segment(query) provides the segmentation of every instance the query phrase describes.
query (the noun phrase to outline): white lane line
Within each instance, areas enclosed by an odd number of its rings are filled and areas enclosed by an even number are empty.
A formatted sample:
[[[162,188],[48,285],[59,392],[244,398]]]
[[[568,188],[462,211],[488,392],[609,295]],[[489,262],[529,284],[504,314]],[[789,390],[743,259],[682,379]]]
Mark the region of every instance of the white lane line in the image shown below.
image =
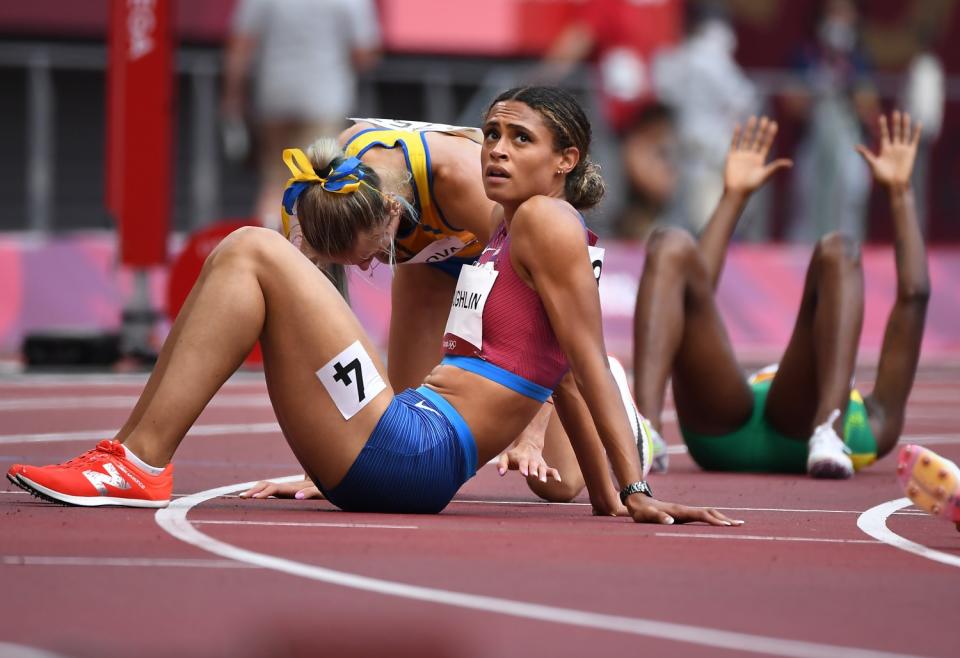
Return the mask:
[[[0,412],[19,412],[45,410],[68,410],[83,409],[88,410],[111,409],[132,409],[138,401],[138,396],[131,395],[127,396],[71,396],[16,398],[0,399]],[[213,397],[208,407],[220,407],[267,408],[271,407],[269,398],[265,392],[261,394],[223,394]]]
[[[857,520],[858,527],[866,534],[894,547],[949,566],[960,567],[960,556],[933,549],[907,539],[891,531],[886,524],[887,518],[895,512],[913,504],[908,498],[899,498],[876,506],[865,511]],[[957,545],[960,550],[960,539]]]
[[[119,429],[104,429],[85,431],[34,433],[0,435],[0,445],[34,443],[49,443],[98,440],[114,436]],[[195,425],[188,431],[188,436],[210,436],[279,433],[279,426],[275,421],[260,423]],[[960,434],[917,434],[901,436],[901,442],[927,445],[960,443]],[[270,407],[268,398],[263,396],[226,396],[226,402],[219,402],[215,397],[210,406],[241,406],[249,408],[253,406]],[[686,454],[688,450],[685,444],[669,444],[667,450],[669,455]],[[0,411],[10,410],[2,408],[6,405],[13,405],[15,401],[0,401]],[[79,403],[76,408],[94,408]],[[131,409],[136,398],[130,397],[130,405]],[[486,464],[496,464],[497,458],[491,460]],[[117,404],[121,408],[128,406]]]
[[[777,638],[625,616],[611,615],[413,585],[324,568],[241,548],[213,538],[201,532],[187,520],[188,513],[193,507],[218,496],[249,488],[256,482],[247,482],[211,489],[171,502],[170,506],[154,513],[157,524],[173,536],[191,545],[223,557],[326,583],[387,595],[497,614],[650,637],[742,652],[758,653],[796,658],[818,658],[827,655],[837,658],[891,658],[905,655],[872,650]],[[291,481],[303,477],[298,475],[284,480]]]
[[[100,373],[68,374],[59,373],[43,374],[39,373],[19,374],[8,376],[0,376],[0,389],[6,388],[75,387],[81,385],[85,387],[94,386],[106,386],[145,385],[150,373],[142,373],[114,374]],[[265,380],[262,372],[248,372],[238,371],[228,379],[224,386],[251,385],[255,384],[263,386],[265,391]]]
[[[420,526],[410,525],[396,525],[352,523],[308,522],[280,522],[217,520],[199,520],[191,522],[196,525],[219,525],[242,526],[259,526],[302,527],[335,528],[391,529],[417,530]]]
[[[960,433],[953,434],[945,433],[940,433],[936,434],[913,434],[901,436],[900,443],[904,444],[909,443],[914,443],[923,445],[946,444],[951,444],[960,443]],[[688,453],[688,447],[684,444],[669,444],[667,448],[668,454],[684,454]],[[954,419],[953,414],[949,418]]]
[[[845,510],[811,509],[777,508],[727,507],[713,506],[713,509],[730,511],[797,513],[853,514],[860,514],[862,510]],[[589,507],[590,503],[573,502],[565,503],[555,503],[544,501],[510,501],[465,499],[455,498],[451,503],[490,505],[538,505],[561,506],[574,506]]]
[[[846,544],[865,544],[882,545],[882,542],[874,540],[848,539],[839,539],[807,537],[773,536],[728,534],[714,533],[673,533],[657,532],[653,535],[663,537],[689,539],[711,539],[789,542],[833,543]]]
[[[46,566],[117,567],[175,567],[223,569],[250,568],[257,568],[252,565],[231,560],[201,559],[149,558],[109,557],[34,556],[18,555],[5,555],[0,558],[0,564],[7,566]]]
[[[4,658],[67,658],[62,654],[58,654],[42,649],[30,646],[0,641],[0,655]]]
[[[929,434],[903,435],[899,441],[901,444],[914,443],[924,445],[953,444],[960,443],[960,434],[946,434],[941,433],[937,434]]]
[[[53,432],[49,433],[0,435],[0,445],[30,443],[43,443],[98,440],[113,437],[120,429],[97,430],[76,432]],[[251,434],[280,433],[279,424],[275,422],[243,424],[224,424],[194,425],[188,432],[187,436],[209,436]]]

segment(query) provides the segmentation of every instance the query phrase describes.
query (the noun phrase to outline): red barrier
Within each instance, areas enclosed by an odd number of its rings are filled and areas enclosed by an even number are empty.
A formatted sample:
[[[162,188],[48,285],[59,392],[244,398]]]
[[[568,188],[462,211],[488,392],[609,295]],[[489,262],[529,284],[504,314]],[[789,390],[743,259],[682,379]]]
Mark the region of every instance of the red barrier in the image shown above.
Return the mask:
[[[166,303],[167,314],[171,321],[175,320],[199,275],[206,258],[223,239],[235,230],[244,226],[257,225],[254,220],[225,220],[212,225],[191,235],[183,249],[174,261],[169,273]],[[259,341],[245,361],[249,364],[262,364],[262,357]]]
[[[111,0],[107,86],[107,149],[106,204],[117,222],[120,244],[119,255],[122,264],[138,268],[164,264],[171,202],[173,125],[173,47],[170,0]]]

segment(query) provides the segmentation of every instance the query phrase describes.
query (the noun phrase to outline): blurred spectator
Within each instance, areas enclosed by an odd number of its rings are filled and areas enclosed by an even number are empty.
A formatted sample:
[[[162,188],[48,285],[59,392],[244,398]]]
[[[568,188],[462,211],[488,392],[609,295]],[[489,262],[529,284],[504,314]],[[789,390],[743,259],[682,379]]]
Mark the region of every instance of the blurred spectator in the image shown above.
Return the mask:
[[[625,129],[622,141],[622,165],[626,176],[627,190],[627,203],[617,218],[614,228],[616,237],[631,240],[644,240],[655,226],[663,221],[666,211],[674,199],[678,184],[677,156],[679,148],[673,113],[666,105],[654,102],[639,110]]]
[[[792,117],[805,123],[804,135],[796,151],[791,205],[794,212],[788,231],[790,240],[811,243],[830,230],[839,229],[859,240],[865,238],[865,219],[870,183],[870,171],[854,149],[856,145],[867,141],[862,126],[876,124],[879,104],[867,60],[859,45],[859,14],[854,0],[825,0],[817,27],[815,40],[803,47],[792,63],[797,79],[784,93],[785,109]]]
[[[356,73],[370,68],[379,57],[380,33],[376,11],[372,0],[239,0],[233,16],[231,33],[226,47],[224,91],[222,103],[226,147],[242,151],[243,139],[237,139],[238,130],[248,110],[252,112],[252,130],[258,143],[259,189],[255,210],[256,216],[263,225],[277,228],[284,180],[288,177],[281,158],[283,148],[307,146],[320,136],[335,136],[342,128],[355,103]],[[255,84],[254,102],[248,105],[247,90],[248,78]]]
[[[585,0],[577,5],[573,18],[545,54],[540,78],[550,82],[556,82],[567,76],[577,64],[589,59],[595,64],[594,71],[605,118],[612,129],[619,134],[640,107],[651,98],[649,66],[652,56],[658,49],[675,44],[679,36],[682,13],[682,0]]]
[[[929,168],[932,145],[942,132],[946,93],[945,74],[943,64],[933,50],[929,35],[925,31],[918,39],[919,50],[912,59],[908,67],[905,86],[901,100],[901,107],[909,113],[914,120],[922,123],[923,130],[917,154],[912,181],[914,188],[918,221],[925,236],[927,231],[929,200]]]
[[[704,226],[722,193],[724,163],[734,124],[743,121],[758,109],[756,89],[734,58],[737,42],[736,36],[725,15],[716,4],[706,3],[691,8],[690,30],[684,42],[675,49],[664,52],[655,59],[653,71],[654,88],[659,99],[673,108],[676,113],[679,142],[680,185],[675,222],[698,232]]]

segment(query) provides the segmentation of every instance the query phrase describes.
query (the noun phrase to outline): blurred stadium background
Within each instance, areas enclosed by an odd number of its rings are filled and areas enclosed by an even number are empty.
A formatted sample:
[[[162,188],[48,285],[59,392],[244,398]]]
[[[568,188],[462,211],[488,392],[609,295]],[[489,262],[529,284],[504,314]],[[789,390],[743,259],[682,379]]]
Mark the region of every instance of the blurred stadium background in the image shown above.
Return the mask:
[[[0,353],[16,361],[24,336],[33,330],[56,327],[116,328],[122,305],[133,289],[130,274],[117,266],[115,225],[105,203],[106,71],[109,0],[32,0],[0,3]],[[380,63],[361,78],[357,116],[377,116],[474,125],[494,93],[526,78],[583,0],[486,0],[482,3],[441,0],[377,0],[384,52]],[[934,249],[934,297],[929,334],[938,354],[960,353],[960,255],[955,245],[960,242],[960,4],[952,0],[872,0],[860,3],[862,43],[875,68],[873,79],[884,108],[891,108],[902,97],[907,67],[921,47],[918,33],[928,40],[946,72],[943,129],[930,155],[927,232]],[[254,200],[256,173],[250,163],[228,161],[222,153],[218,110],[224,45],[235,0],[173,0],[175,30],[175,136],[170,255],[175,257],[185,235],[225,218],[248,218]],[[763,108],[782,123],[779,152],[791,155],[803,129],[783,111],[783,95],[795,81],[789,66],[791,56],[813,32],[823,3],[816,0],[731,0],[723,5],[737,36],[736,59],[758,90]],[[808,248],[784,246],[790,178],[779,178],[758,222],[742,239],[760,244],[737,247],[731,260],[732,278],[740,286],[725,296],[732,308],[743,298],[783,305],[783,323],[764,322],[743,309],[743,329],[732,329],[739,348],[780,346],[791,321]],[[629,351],[625,320],[632,311],[630,279],[639,272],[639,245],[624,242],[611,247],[616,268],[604,294],[614,307],[614,351]],[[867,254],[876,261],[878,301],[869,307],[865,341],[876,343],[892,289],[892,260],[888,248]],[[383,328],[384,271],[377,274],[372,286],[356,285],[358,312],[375,333]],[[885,244],[892,235],[883,197],[873,190],[867,241]],[[588,64],[565,79],[597,111]],[[611,234],[611,216],[624,193],[614,185],[612,198],[594,220],[600,233]],[[149,271],[151,297],[162,307],[167,273],[163,267]],[[677,2],[676,39],[680,40],[687,3]],[[638,4],[661,5],[670,0],[645,0]],[[619,164],[607,161],[607,170],[615,172]]]

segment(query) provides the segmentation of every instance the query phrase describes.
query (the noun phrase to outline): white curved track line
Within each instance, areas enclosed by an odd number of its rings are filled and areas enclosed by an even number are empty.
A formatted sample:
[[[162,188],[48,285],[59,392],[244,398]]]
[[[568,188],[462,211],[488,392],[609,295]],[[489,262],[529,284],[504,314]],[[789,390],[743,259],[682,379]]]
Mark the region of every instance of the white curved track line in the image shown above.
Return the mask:
[[[901,509],[913,505],[909,498],[900,498],[876,506],[865,511],[858,517],[857,524],[860,529],[868,535],[894,547],[949,566],[960,567],[960,556],[938,551],[907,539],[891,531],[886,525],[886,521],[889,516]]]
[[[782,639],[645,619],[603,614],[406,584],[327,569],[241,548],[213,538],[197,530],[186,517],[192,508],[213,498],[251,487],[256,482],[247,482],[207,490],[172,501],[169,507],[156,511],[155,518],[160,527],[178,539],[213,554],[292,575],[364,591],[497,614],[581,627],[625,633],[730,650],[799,658],[820,658],[826,655],[836,658],[903,658],[907,655],[847,647]],[[274,481],[295,481],[303,476],[292,476]]]
[[[66,658],[63,654],[54,653],[46,650],[26,645],[4,642],[0,642],[0,656],[7,658]]]

